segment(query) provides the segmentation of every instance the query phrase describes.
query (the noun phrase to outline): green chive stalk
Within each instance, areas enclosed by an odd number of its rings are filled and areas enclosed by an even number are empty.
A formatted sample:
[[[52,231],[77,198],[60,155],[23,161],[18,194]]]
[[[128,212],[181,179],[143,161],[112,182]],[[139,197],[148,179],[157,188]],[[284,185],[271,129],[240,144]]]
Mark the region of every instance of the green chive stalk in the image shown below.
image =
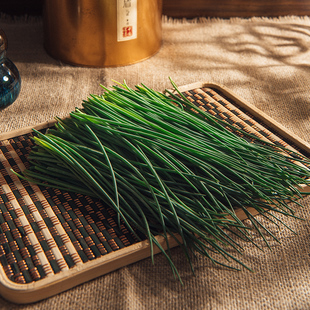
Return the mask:
[[[291,204],[304,196],[298,188],[309,183],[308,159],[291,151],[255,139],[255,143],[241,137],[235,128],[196,107],[179,92],[176,85],[171,81],[177,93],[159,93],[142,84],[134,89],[129,88],[126,83],[114,85],[111,89],[104,87],[103,95],[92,95],[83,102],[83,108],[74,110],[67,119],[58,119],[54,129],[50,129],[44,134],[37,131],[34,139],[36,146],[29,155],[31,167],[18,176],[34,183],[89,195],[107,202],[117,213],[119,218],[134,235],[137,229],[147,237],[151,245],[157,245],[167,258],[175,275],[179,275],[170,255],[168,237],[179,235],[181,239],[180,244],[191,266],[193,254],[200,253],[218,264],[237,269],[231,261],[248,268],[228,250],[229,246],[241,253],[242,249],[232,234],[236,235],[242,240],[253,241],[248,227],[236,216],[236,210],[241,209],[246,213],[253,226],[268,244],[264,234],[277,238],[253,216],[248,211],[249,206],[274,223],[282,223],[275,214],[282,214],[295,217]],[[162,235],[166,239],[168,251],[164,250],[156,239],[156,235]],[[225,261],[214,259],[213,253],[221,254]]]

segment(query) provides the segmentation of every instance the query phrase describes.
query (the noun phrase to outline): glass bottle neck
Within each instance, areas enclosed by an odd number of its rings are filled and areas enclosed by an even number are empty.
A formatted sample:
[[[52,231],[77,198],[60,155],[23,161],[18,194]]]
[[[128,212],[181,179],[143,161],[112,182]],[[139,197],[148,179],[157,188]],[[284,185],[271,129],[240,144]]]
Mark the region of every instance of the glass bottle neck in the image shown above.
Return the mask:
[[[6,50],[2,50],[4,51],[0,51],[0,63],[2,63],[6,58]]]
[[[3,29],[0,28],[0,61],[1,61],[6,58],[6,53],[8,42],[7,43],[7,38],[3,30]]]

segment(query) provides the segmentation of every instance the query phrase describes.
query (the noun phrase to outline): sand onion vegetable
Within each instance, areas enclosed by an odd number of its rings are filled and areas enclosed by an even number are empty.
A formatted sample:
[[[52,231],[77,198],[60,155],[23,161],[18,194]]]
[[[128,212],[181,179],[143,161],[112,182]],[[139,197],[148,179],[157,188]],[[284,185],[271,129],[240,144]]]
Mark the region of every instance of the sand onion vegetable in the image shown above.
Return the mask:
[[[298,188],[298,184],[308,184],[309,171],[306,167],[307,159],[284,149],[260,143],[253,143],[248,139],[240,137],[235,129],[196,107],[179,93],[159,93],[142,84],[133,90],[124,83],[109,88],[104,87],[103,95],[92,95],[83,102],[83,109],[76,108],[67,119],[58,119],[54,129],[49,129],[46,133],[36,132],[34,139],[36,146],[28,156],[32,166],[19,176],[36,183],[92,196],[104,200],[117,212],[118,216],[134,234],[136,229],[146,235],[152,245],[157,245],[167,258],[175,275],[179,276],[168,251],[164,250],[154,236],[161,235],[167,239],[167,235],[177,235],[181,237],[180,245],[191,265],[192,253],[201,253],[216,263],[234,268],[230,263],[232,260],[244,266],[226,247],[230,246],[240,253],[241,249],[236,239],[231,237],[231,232],[245,240],[252,240],[247,227],[236,215],[236,209],[243,209],[255,228],[266,242],[265,233],[272,235],[247,209],[252,207],[272,221],[276,221],[276,212],[290,216],[295,216],[290,202],[296,202],[302,195]],[[223,256],[225,260],[217,260],[212,256],[214,252]],[[266,215],[265,210],[277,211]]]

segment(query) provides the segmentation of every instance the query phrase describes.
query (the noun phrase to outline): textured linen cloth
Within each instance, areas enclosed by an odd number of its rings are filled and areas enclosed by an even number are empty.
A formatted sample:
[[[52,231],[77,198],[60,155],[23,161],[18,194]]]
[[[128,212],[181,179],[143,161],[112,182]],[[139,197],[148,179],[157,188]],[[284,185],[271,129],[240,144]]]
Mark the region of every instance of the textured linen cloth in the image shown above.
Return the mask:
[[[199,19],[194,21],[163,19],[163,38],[161,50],[148,60],[132,65],[114,68],[85,68],[70,66],[50,57],[43,48],[43,36],[42,21],[31,18],[14,20],[1,16],[0,25],[7,34],[9,42],[8,57],[18,66],[22,81],[22,89],[17,101],[0,113],[0,133],[37,124],[54,118],[66,116],[91,93],[102,93],[99,83],[110,87],[112,80],[125,81],[131,86],[141,83],[160,91],[170,87],[169,75],[179,86],[201,81],[218,83],[226,86],[239,96],[253,104],[306,141],[310,143],[310,85],[310,19],[306,17],[285,17],[278,19],[259,18],[222,20],[214,19]],[[269,239],[271,251],[258,236],[257,241],[263,251],[249,243],[243,243],[244,251],[241,260],[255,271],[244,270],[237,272],[215,266],[207,259],[199,256],[194,262],[196,274],[192,274],[181,250],[177,248],[172,250],[172,256],[184,283],[183,287],[173,276],[165,258],[160,254],[155,256],[155,265],[146,259],[34,304],[16,305],[0,298],[0,309],[161,309],[310,309],[310,199],[302,199],[303,208],[296,207],[296,215],[305,220],[281,217],[297,234],[281,226],[266,224],[281,243]]]

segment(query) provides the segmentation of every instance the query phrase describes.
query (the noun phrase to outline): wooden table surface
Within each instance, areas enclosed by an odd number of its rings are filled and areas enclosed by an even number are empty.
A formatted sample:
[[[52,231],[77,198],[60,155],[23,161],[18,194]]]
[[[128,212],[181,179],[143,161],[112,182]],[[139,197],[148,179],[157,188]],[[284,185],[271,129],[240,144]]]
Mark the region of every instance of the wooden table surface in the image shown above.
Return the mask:
[[[265,0],[220,0],[216,1],[212,0],[194,0],[190,1],[186,0],[163,0],[163,14],[169,16],[178,18],[183,17],[191,18],[201,16],[225,18],[234,17],[272,16],[274,17],[288,15],[294,15],[301,16],[310,14],[310,0],[271,0],[273,1]]]

